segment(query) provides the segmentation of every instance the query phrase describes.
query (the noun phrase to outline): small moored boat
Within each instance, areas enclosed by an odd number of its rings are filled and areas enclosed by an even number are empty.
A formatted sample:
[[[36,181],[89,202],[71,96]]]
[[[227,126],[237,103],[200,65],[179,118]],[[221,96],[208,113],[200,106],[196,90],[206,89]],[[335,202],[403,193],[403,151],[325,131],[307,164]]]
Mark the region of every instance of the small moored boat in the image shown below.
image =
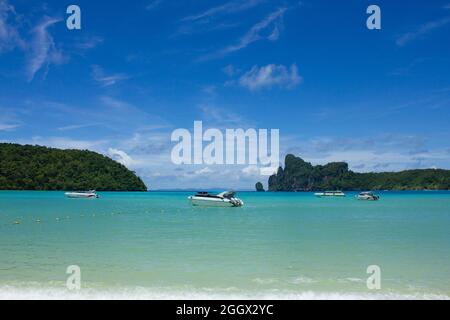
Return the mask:
[[[66,192],[65,195],[66,197],[71,198],[75,198],[92,199],[99,198],[99,196],[94,189],[89,191],[85,191],[71,192]]]
[[[380,197],[372,192],[362,192],[355,197],[359,200],[378,201]]]
[[[344,192],[340,191],[327,191],[323,192],[315,193],[315,196],[318,197],[344,197],[346,196]]]
[[[199,192],[194,196],[187,197],[193,206],[200,206],[221,207],[240,207],[244,205],[244,202],[240,199],[235,197],[235,192],[231,191],[227,191],[214,195],[207,192]]]

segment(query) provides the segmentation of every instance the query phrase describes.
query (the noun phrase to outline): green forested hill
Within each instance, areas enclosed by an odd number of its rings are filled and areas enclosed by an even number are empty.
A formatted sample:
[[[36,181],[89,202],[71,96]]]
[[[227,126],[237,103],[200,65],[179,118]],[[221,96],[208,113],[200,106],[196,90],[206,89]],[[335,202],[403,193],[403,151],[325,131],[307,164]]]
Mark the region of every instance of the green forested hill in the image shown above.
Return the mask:
[[[147,188],[141,179],[134,173],[121,164],[105,156],[91,151],[71,150],[63,150],[37,146],[0,143],[0,190],[88,190],[93,189],[101,191],[146,191]]]
[[[285,169],[280,167],[277,173],[269,178],[269,191],[307,191],[330,190],[423,190],[450,190],[450,170],[435,169],[415,170],[410,170],[398,172],[366,173],[356,173],[349,170],[347,163],[343,162],[331,163],[322,166],[320,165],[314,166],[298,157],[291,155],[287,155],[285,161]]]

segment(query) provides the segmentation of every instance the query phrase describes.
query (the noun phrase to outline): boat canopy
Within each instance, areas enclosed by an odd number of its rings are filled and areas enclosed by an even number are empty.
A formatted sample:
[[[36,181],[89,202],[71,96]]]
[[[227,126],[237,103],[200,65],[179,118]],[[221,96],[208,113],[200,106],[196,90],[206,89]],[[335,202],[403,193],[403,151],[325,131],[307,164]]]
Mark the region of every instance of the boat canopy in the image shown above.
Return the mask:
[[[233,191],[227,191],[223,192],[217,195],[218,197],[225,198],[234,198],[236,193]]]
[[[199,196],[207,196],[211,194],[208,192],[197,192],[196,195]]]

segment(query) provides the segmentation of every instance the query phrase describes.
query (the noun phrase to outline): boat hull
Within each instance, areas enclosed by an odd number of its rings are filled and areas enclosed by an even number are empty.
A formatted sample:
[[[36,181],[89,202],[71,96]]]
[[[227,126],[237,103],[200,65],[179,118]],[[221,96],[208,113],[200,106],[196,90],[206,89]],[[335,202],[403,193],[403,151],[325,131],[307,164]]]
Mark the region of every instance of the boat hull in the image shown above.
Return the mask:
[[[379,197],[377,196],[358,196],[357,198],[358,200],[367,201],[378,201],[379,199]]]
[[[238,203],[236,202],[231,201],[228,199],[224,199],[212,198],[204,199],[200,197],[189,197],[188,199],[193,206],[212,207],[237,207],[242,206],[242,201]]]
[[[65,194],[67,198],[78,199],[94,199],[98,198],[98,195],[96,194],[91,194],[73,193],[67,193]]]

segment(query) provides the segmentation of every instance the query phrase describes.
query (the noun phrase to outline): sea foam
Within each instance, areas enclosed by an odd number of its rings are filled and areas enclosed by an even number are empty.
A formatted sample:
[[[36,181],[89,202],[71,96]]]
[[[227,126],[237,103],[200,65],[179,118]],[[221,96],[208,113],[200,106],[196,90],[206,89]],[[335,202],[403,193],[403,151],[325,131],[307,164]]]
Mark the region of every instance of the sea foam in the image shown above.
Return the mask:
[[[281,290],[251,291],[216,289],[185,289],[147,288],[84,289],[77,291],[70,291],[66,289],[56,288],[15,287],[11,286],[0,286],[0,300],[33,300],[37,299],[42,300],[183,300],[187,299],[192,300],[450,300],[449,296],[440,294],[426,293],[405,294],[399,293],[362,293],[320,292],[308,291],[300,292]]]

